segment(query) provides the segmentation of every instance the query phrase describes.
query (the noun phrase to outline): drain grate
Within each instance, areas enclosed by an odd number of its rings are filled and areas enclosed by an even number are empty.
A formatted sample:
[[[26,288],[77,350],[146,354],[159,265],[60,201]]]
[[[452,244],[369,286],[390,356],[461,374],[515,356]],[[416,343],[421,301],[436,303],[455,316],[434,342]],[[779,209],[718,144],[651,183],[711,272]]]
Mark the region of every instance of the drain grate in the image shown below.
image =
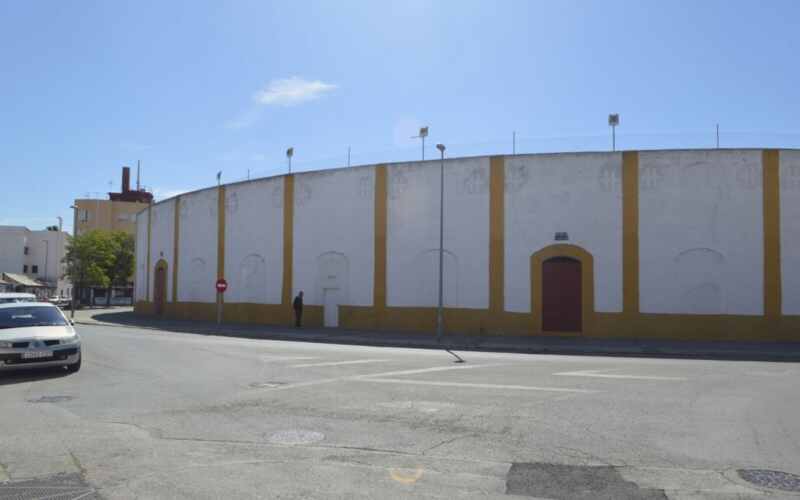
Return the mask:
[[[757,486],[791,492],[800,492],[800,476],[793,474],[779,471],[759,469],[742,469],[737,471],[740,477],[746,481]]]
[[[42,499],[57,500],[87,500],[100,498],[93,488],[89,485],[77,474],[62,474],[50,477],[0,484],[0,499],[27,500],[38,500]]]
[[[291,445],[298,445],[311,444],[323,440],[325,436],[319,432],[304,430],[287,430],[276,432],[269,436],[269,442],[276,444]]]
[[[28,400],[29,403],[56,403],[69,401],[75,399],[73,396],[59,395],[54,396],[41,396],[40,398]]]

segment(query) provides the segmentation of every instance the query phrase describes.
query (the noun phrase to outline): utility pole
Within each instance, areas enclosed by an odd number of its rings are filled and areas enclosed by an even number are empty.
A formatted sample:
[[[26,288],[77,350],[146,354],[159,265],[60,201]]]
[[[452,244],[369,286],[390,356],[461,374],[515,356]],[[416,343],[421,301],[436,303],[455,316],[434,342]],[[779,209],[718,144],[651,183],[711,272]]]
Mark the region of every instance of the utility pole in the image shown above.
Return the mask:
[[[348,146],[347,159],[347,167],[349,168],[351,165],[351,148],[352,147]]]
[[[719,125],[717,122],[716,127],[716,147],[718,150],[720,146],[719,137]]]
[[[512,133],[512,154],[516,154],[516,133],[514,130]]]

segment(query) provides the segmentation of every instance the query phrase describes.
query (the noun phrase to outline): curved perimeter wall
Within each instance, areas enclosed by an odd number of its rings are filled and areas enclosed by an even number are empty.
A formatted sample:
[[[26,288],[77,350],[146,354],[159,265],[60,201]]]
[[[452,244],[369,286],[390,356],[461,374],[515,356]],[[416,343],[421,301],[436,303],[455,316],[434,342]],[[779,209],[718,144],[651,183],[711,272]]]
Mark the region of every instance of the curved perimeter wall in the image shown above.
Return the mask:
[[[774,340],[800,340],[800,150],[680,150],[674,151],[524,155],[449,159],[444,162],[443,294],[445,331],[486,334]],[[434,332],[438,299],[440,161],[430,161],[338,169],[274,177],[195,191],[154,205],[137,215],[136,311],[182,318],[214,320],[219,299],[225,321],[288,325],[293,322],[291,301],[301,289],[305,297],[304,325]],[[218,299],[213,283],[224,276],[229,290]],[[166,281],[155,279],[156,266],[167,266]],[[570,327],[560,328],[559,318],[571,315]]]

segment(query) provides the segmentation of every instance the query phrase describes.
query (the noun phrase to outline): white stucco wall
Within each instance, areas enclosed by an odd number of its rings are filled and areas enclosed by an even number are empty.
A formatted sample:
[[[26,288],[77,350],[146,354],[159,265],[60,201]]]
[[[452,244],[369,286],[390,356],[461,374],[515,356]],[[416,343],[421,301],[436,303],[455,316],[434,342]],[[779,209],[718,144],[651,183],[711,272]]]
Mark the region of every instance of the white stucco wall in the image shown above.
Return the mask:
[[[281,304],[283,260],[283,211],[284,177],[279,177],[228,186],[226,190],[225,257],[225,274],[229,287],[225,294],[225,301],[230,302],[270,304]]]
[[[146,280],[147,272],[147,234],[148,208],[136,215],[135,259],[134,296],[136,301],[143,301],[147,300],[146,292],[147,288]]]
[[[763,315],[763,212],[761,151],[730,150],[726,151],[681,151],[640,153],[639,239],[640,243],[640,308],[643,313],[722,314]]]
[[[153,300],[155,268],[159,260],[164,259],[168,265],[167,274],[166,301],[171,303],[172,299],[171,293],[172,287],[172,271],[174,263],[173,255],[174,219],[174,212],[175,200],[173,199],[152,206],[151,235],[150,248],[151,256],[149,274],[149,299]]]
[[[387,305],[392,306],[435,307],[438,302],[438,264],[440,196],[440,170],[438,160],[422,163],[395,164],[388,167],[387,236]],[[444,225],[444,304],[449,307],[472,308],[488,308],[489,224],[489,158],[450,159],[445,162]]]
[[[780,217],[781,239],[782,302],[782,313],[788,315],[800,315],[800,151],[780,151]]]
[[[299,174],[295,176],[294,215],[293,297],[300,289],[305,292],[305,304],[322,305],[322,288],[339,288],[339,304],[372,306],[374,263],[374,166]]]
[[[531,312],[531,296],[530,256],[548,245],[560,243],[577,245],[592,254],[594,262],[595,310],[602,312],[618,312],[622,310],[622,155],[618,153],[591,153],[526,156],[505,159],[505,310],[515,312]],[[569,241],[554,241],[555,232],[568,232]]]
[[[216,302],[215,284],[217,277],[218,201],[218,188],[211,188],[180,197],[179,256],[178,283],[178,301],[183,302],[201,302],[212,303]]]

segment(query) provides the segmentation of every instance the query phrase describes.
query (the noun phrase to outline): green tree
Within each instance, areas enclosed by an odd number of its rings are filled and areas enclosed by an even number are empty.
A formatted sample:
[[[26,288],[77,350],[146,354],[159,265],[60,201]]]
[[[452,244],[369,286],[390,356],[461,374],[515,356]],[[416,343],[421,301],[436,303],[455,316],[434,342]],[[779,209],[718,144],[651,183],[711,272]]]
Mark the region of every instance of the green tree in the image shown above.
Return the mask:
[[[69,238],[65,256],[63,260],[66,268],[65,275],[73,284],[73,296],[80,297],[80,292],[87,287],[94,286],[106,288],[111,283],[107,271],[114,259],[114,243],[109,233],[105,231],[95,230],[81,235]]]
[[[135,243],[133,236],[121,231],[114,231],[109,234],[109,238],[112,246],[112,257],[105,271],[109,280],[108,282],[106,298],[107,299],[106,306],[110,305],[113,286],[127,286],[131,281],[134,273]]]

